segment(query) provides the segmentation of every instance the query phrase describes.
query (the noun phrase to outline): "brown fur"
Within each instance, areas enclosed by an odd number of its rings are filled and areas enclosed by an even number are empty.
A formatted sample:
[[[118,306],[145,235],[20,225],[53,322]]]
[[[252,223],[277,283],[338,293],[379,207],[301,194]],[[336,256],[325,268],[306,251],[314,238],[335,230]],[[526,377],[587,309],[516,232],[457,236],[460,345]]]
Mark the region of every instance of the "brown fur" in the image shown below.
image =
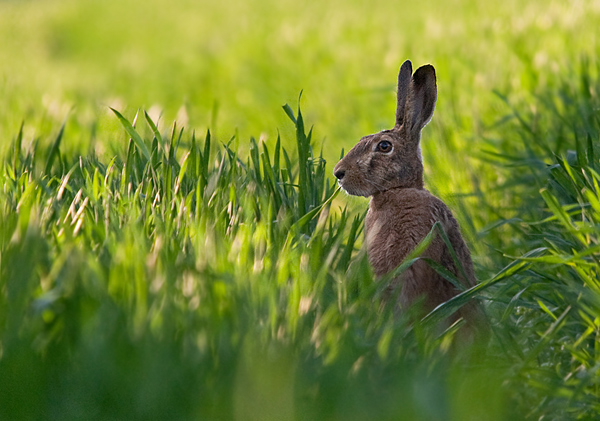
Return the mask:
[[[444,203],[424,189],[423,178],[423,168],[419,144],[421,130],[432,117],[437,95],[435,71],[431,65],[422,66],[413,75],[411,61],[406,61],[399,71],[396,123],[393,129],[363,137],[334,168],[334,173],[343,189],[349,194],[372,197],[366,219],[366,241],[369,260],[377,276],[381,277],[396,268],[430,231],[435,223],[439,222],[445,231],[465,273],[457,269],[449,250],[440,236],[436,235],[421,257],[432,259],[451,271],[467,288],[476,284],[470,253],[460,233],[458,224]],[[419,260],[390,283],[389,289],[393,294],[401,284],[398,306],[405,308],[423,298],[424,311],[429,311],[456,295],[459,291],[453,284],[441,276],[423,260]],[[475,304],[463,306],[453,319],[463,317],[469,323],[473,323],[476,316]],[[389,151],[386,141],[393,147]]]

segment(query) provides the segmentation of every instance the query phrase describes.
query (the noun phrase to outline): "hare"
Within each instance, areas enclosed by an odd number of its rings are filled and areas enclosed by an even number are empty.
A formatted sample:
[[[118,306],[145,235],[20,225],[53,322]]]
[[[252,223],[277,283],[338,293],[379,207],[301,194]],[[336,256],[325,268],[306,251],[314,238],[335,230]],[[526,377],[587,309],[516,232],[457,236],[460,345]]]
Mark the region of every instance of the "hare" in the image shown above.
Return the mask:
[[[441,224],[463,269],[457,268],[449,249],[439,234],[435,234],[431,243],[420,257],[433,260],[451,272],[468,288],[476,284],[470,253],[461,235],[458,224],[445,204],[426,190],[423,181],[423,167],[419,144],[421,131],[432,118],[437,98],[436,75],[432,65],[424,65],[412,73],[412,63],[407,60],[401,66],[398,78],[396,123],[393,129],[363,137],[335,166],[334,173],[341,188],[351,195],[371,197],[365,223],[367,254],[376,276],[381,277],[389,273],[402,263],[409,253],[426,237],[436,222]],[[409,306],[422,299],[423,310],[428,312],[459,293],[456,287],[432,268],[426,261],[419,259],[387,286],[387,296],[397,294],[400,310]],[[472,319],[477,318],[475,304],[471,303],[459,309],[451,321],[463,317],[469,325]]]

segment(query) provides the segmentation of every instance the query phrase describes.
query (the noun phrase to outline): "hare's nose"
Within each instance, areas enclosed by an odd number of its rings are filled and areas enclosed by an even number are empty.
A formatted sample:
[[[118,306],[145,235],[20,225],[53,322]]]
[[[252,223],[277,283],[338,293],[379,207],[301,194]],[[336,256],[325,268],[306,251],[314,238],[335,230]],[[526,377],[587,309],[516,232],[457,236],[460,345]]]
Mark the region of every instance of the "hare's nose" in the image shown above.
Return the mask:
[[[345,173],[345,171],[341,169],[338,170],[334,172],[334,176],[339,180],[340,180],[344,177]]]

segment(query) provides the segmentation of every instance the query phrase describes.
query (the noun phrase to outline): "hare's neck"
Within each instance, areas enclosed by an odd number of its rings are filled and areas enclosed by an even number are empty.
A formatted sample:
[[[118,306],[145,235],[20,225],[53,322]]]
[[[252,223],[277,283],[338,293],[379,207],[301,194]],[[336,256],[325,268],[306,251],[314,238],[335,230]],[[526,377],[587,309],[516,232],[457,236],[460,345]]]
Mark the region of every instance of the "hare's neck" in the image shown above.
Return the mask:
[[[417,187],[405,187],[390,189],[382,192],[378,192],[371,196],[370,209],[375,210],[385,208],[390,202],[394,202],[395,207],[396,206],[403,203],[402,198],[407,198],[412,196],[419,191],[425,191],[423,184],[421,182],[421,185]]]

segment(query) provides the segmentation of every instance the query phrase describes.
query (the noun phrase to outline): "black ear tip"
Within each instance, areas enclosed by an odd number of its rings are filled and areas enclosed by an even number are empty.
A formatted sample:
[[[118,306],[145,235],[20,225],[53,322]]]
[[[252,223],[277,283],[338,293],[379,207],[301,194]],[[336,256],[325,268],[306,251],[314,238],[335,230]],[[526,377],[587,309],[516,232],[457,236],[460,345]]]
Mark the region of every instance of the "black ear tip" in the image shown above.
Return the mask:
[[[417,69],[413,76],[413,77],[416,82],[420,81],[424,81],[428,79],[428,78],[432,78],[434,81],[436,78],[435,68],[430,64],[427,64],[422,66]]]
[[[435,75],[435,69],[432,64],[427,64],[418,68],[416,72],[414,73],[431,74]]]

